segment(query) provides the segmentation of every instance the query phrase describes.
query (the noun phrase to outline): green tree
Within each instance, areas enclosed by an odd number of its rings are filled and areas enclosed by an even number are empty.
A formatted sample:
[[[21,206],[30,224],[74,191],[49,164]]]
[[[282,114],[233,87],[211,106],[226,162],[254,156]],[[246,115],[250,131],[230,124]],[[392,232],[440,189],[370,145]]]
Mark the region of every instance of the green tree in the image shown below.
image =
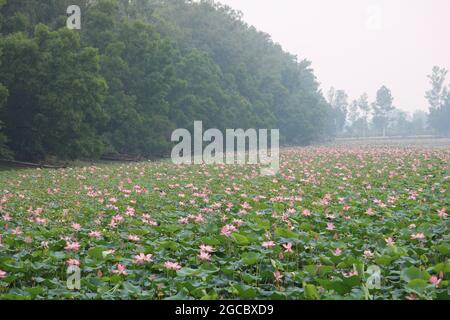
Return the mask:
[[[359,98],[357,102],[359,110],[361,111],[361,121],[362,133],[363,137],[366,137],[368,128],[369,120],[369,116],[371,112],[371,106],[370,106],[367,93],[363,93]]]
[[[6,130],[11,148],[19,159],[36,160],[42,159],[49,155],[65,158],[94,157],[102,153],[102,142],[96,131],[96,126],[103,118],[102,108],[106,87],[105,81],[99,74],[99,58],[96,50],[92,48],[81,48],[78,33],[65,29],[50,31],[45,25],[38,25],[33,38],[21,33],[12,34],[0,40],[0,44],[6,63],[1,65],[0,80],[7,85],[10,95],[6,105]]]
[[[389,124],[390,120],[390,113],[395,109],[393,105],[393,101],[394,99],[390,90],[386,86],[382,86],[377,92],[376,97],[376,101],[372,104],[374,116],[373,121],[375,126],[378,130],[382,132],[382,137],[386,136],[386,130]]]
[[[7,98],[9,94],[8,90],[0,81],[0,158],[7,158],[11,157],[11,152],[6,145],[7,140],[6,135],[4,132],[4,121],[3,123],[4,115],[4,108],[6,104]],[[0,37],[1,35],[1,31],[3,20],[3,16],[0,10]],[[0,9],[6,4],[6,0],[0,0]],[[0,49],[0,67],[1,63],[2,53]]]
[[[335,127],[337,133],[342,133],[344,129],[346,123],[348,112],[349,105],[348,100],[348,96],[344,90],[335,90],[332,86],[328,94],[328,101],[331,106],[333,110]]]
[[[450,134],[450,91],[445,84],[445,80],[448,70],[436,66],[433,67],[432,74],[428,77],[432,88],[426,92],[426,97],[429,103],[429,108],[430,112],[429,119],[430,126],[439,134],[448,135]]]
[[[0,83],[0,158],[7,158],[11,157],[11,153],[9,149],[6,145],[7,139],[5,134],[4,133],[4,127],[3,129],[4,124],[2,120],[3,116],[4,110],[3,110],[8,96],[8,92],[7,88]]]

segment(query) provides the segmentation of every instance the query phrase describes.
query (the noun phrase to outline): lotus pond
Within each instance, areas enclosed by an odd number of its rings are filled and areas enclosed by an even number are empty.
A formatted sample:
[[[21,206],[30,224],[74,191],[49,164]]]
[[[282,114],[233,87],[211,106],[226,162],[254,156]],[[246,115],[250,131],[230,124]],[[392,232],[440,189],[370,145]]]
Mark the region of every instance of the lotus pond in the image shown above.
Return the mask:
[[[344,146],[285,149],[282,153],[280,173],[275,176],[261,176],[258,166],[177,166],[168,161],[104,165],[53,170],[36,170],[0,171],[0,299],[449,299],[450,239],[448,215],[450,198],[450,152],[448,148]],[[79,289],[69,286],[75,269],[79,270]]]

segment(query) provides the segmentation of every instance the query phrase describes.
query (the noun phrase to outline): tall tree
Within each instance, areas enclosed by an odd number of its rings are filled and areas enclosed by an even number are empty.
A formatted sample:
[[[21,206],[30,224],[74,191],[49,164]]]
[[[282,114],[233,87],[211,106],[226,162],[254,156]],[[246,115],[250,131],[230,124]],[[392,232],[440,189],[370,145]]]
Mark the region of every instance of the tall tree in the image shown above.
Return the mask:
[[[347,116],[350,125],[352,124],[359,119],[360,115],[360,112],[357,100],[353,100],[350,104],[349,106],[348,113],[348,118]]]
[[[386,136],[386,130],[389,124],[390,118],[390,113],[395,109],[393,105],[393,101],[394,99],[392,95],[390,90],[386,86],[382,86],[377,92],[376,96],[376,100],[373,104],[373,109],[374,115],[373,122],[376,128],[382,132],[382,137]]]
[[[328,94],[328,101],[331,106],[333,110],[335,127],[337,133],[342,133],[345,125],[348,113],[349,104],[348,101],[348,96],[344,90],[335,90],[332,86]]]
[[[443,104],[446,97],[447,89],[444,84],[445,82],[446,76],[448,72],[445,68],[441,68],[435,65],[432,70],[432,74],[428,76],[431,85],[431,89],[426,92],[426,97],[429,103],[430,109],[439,109]]]
[[[361,112],[362,125],[363,129],[363,137],[366,137],[367,133],[369,120],[369,116],[371,112],[371,107],[368,99],[368,95],[367,93],[363,93],[359,98],[357,102],[358,103],[358,107]]]
[[[430,112],[429,119],[430,125],[438,134],[449,135],[450,133],[450,91],[445,84],[445,81],[448,70],[435,66],[432,71],[432,74],[428,76],[432,88],[426,92],[426,97],[429,103],[429,108]]]

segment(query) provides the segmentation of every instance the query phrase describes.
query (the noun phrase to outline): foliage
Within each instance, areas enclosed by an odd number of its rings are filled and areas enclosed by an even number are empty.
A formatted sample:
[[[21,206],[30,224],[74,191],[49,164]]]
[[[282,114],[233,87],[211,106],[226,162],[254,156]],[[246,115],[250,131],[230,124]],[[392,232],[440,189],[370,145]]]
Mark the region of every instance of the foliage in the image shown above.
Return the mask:
[[[430,108],[430,112],[429,121],[432,128],[436,130],[439,134],[446,135],[450,135],[450,91],[445,84],[445,78],[448,72],[446,69],[435,66],[433,69],[432,73],[429,77],[432,88],[426,93],[426,97],[429,102]]]
[[[11,153],[9,149],[6,145],[6,140],[7,142],[6,136],[3,132],[3,128],[4,124],[0,119],[0,156],[2,158],[7,158],[11,157]],[[9,93],[6,87],[0,82],[0,115],[2,115],[4,111],[3,110],[7,100]],[[0,52],[0,66],[1,64],[1,50]],[[0,117],[1,120],[2,117]],[[1,2],[0,5],[1,7]]]
[[[142,0],[133,2],[122,0],[77,1],[82,13],[82,29],[70,31],[65,28],[66,7],[74,1],[56,0],[36,2],[19,0],[6,2],[0,11],[5,20],[0,27],[0,47],[4,52],[0,79],[9,91],[9,97],[2,118],[8,140],[7,145],[18,159],[39,160],[51,156],[63,158],[94,158],[106,151],[147,156],[164,156],[170,149],[170,135],[174,128],[183,127],[190,129],[194,120],[203,120],[205,127],[228,128],[280,128],[283,143],[306,144],[331,136],[327,126],[332,116],[329,106],[323,98],[309,62],[286,53],[266,35],[245,24],[239,13],[226,6],[211,2]]]
[[[385,136],[386,134],[386,130],[390,122],[391,112],[395,109],[392,104],[394,99],[392,96],[391,91],[386,86],[382,86],[377,92],[376,96],[376,100],[373,104],[374,117],[373,122],[375,127],[382,132],[382,135]]]
[[[104,117],[102,108],[107,85],[99,73],[99,60],[97,51],[93,48],[81,47],[78,34],[67,30],[50,31],[45,25],[38,25],[32,37],[22,33],[15,33],[2,38],[0,44],[3,54],[3,62],[1,66],[0,81],[4,83],[9,91],[4,120],[10,147],[19,159],[41,159],[48,155],[53,155],[62,158],[74,158],[98,155],[102,150],[102,143],[96,134],[95,126]]]

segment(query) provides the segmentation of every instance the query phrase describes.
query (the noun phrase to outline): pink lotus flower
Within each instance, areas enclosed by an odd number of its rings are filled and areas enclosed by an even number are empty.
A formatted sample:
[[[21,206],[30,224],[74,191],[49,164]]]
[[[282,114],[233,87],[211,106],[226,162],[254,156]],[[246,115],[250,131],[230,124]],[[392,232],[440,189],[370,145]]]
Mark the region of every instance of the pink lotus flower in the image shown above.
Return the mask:
[[[180,218],[178,221],[180,224],[184,224],[184,225],[189,223],[189,219],[185,217]]]
[[[335,256],[340,256],[342,254],[342,250],[340,248],[336,248],[335,252],[334,253]]]
[[[326,229],[331,231],[335,229],[335,227],[333,223],[327,223],[327,228]]]
[[[97,239],[101,237],[101,232],[99,231],[91,231],[89,234],[90,237],[93,238],[97,238]]]
[[[111,228],[116,228],[117,227],[117,223],[112,219],[110,223],[107,225]]]
[[[7,276],[7,272],[6,272],[2,270],[0,270],[0,279],[2,279],[6,277]]]
[[[21,227],[16,227],[12,232],[13,235],[21,235],[22,233],[21,229],[19,228]]]
[[[36,223],[40,225],[42,225],[46,224],[47,220],[48,219],[42,218],[36,218]]]
[[[311,213],[309,209],[304,209],[302,213],[303,216],[307,217],[311,216]]]
[[[128,275],[127,270],[126,272],[126,267],[123,265],[119,263],[116,265],[116,269],[112,271],[114,274],[123,275],[125,276]]]
[[[418,199],[417,198],[417,192],[413,191],[412,191],[409,196],[409,199],[414,200]]]
[[[199,255],[198,256],[201,261],[209,261],[211,260],[211,256],[209,252],[204,251],[200,251]]]
[[[369,258],[373,257],[374,256],[374,252],[373,254],[370,250],[365,250],[364,253],[364,257]]]
[[[385,238],[384,240],[388,246],[391,246],[395,244],[395,242],[392,237],[387,237],[389,238]]]
[[[203,251],[210,253],[214,252],[214,248],[212,246],[206,245],[200,245],[200,250]]]
[[[116,223],[122,222],[124,219],[121,215],[115,215],[114,217],[113,215],[112,221],[114,221]]]
[[[343,272],[344,277],[350,277],[357,276],[358,274],[358,272],[356,271],[352,271],[348,272]]]
[[[242,208],[248,210],[248,209],[252,209],[252,207],[246,202],[244,202],[241,206]]]
[[[129,235],[128,238],[128,240],[136,242],[141,240],[140,239],[137,235]]]
[[[65,250],[69,251],[73,251],[75,252],[79,250],[80,246],[81,245],[77,242],[67,242],[65,248]]]
[[[277,272],[276,270],[273,274],[275,278],[275,280],[278,284],[279,283],[282,281],[283,276],[281,272],[277,270]]]
[[[229,237],[233,232],[237,230],[235,226],[233,225],[225,225],[221,230],[221,234],[227,237]]]
[[[181,269],[181,265],[179,263],[175,262],[166,261],[164,264],[164,267],[168,270],[173,270],[177,271]]]
[[[440,279],[436,276],[434,275],[429,278],[429,282],[437,287],[438,287],[442,279]]]
[[[134,216],[135,214],[135,209],[131,207],[127,207],[125,214],[128,216]]]
[[[197,214],[199,215],[195,216],[194,220],[196,221],[194,222],[201,223],[205,221],[205,220],[202,214]]]
[[[80,266],[80,264],[79,260],[75,259],[70,259],[66,261],[67,264],[71,266]]]
[[[81,225],[77,223],[73,223],[72,226],[73,229],[77,230],[77,231],[81,229]]]
[[[240,219],[235,219],[233,220],[233,224],[234,224],[239,227],[240,226],[244,223],[244,221]]]
[[[140,253],[139,255],[134,256],[134,263],[138,265],[142,265],[146,263],[151,262],[153,261],[152,256],[153,258],[152,254],[149,254],[145,255],[144,253]]]
[[[414,240],[421,240],[425,239],[425,235],[422,233],[419,233],[411,235],[411,239]]]
[[[274,242],[272,241],[265,241],[267,242],[263,242],[262,245],[264,248],[269,249],[275,246],[276,246]]]
[[[447,209],[443,208],[438,210],[437,209],[438,215],[441,219],[445,219],[448,215],[446,212],[446,210]]]
[[[286,253],[291,253],[293,252],[292,247],[292,243],[290,242],[286,244],[281,245],[284,247]]]
[[[43,209],[41,208],[36,208],[33,212],[32,210],[32,214],[37,216],[41,214],[43,211]]]

